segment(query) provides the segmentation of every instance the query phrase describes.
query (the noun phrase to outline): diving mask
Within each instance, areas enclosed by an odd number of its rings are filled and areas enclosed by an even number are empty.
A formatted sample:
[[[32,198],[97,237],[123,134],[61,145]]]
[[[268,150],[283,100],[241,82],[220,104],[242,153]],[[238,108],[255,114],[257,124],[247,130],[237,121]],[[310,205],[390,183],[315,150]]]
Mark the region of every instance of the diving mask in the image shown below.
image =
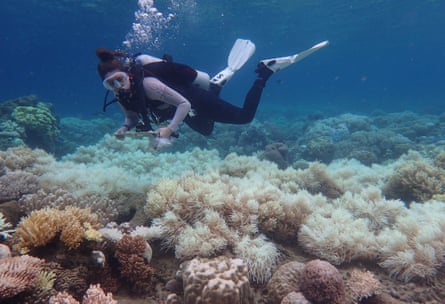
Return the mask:
[[[115,92],[121,89],[129,89],[131,84],[130,79],[127,73],[123,72],[116,72],[104,79],[103,84],[106,89],[110,90]]]

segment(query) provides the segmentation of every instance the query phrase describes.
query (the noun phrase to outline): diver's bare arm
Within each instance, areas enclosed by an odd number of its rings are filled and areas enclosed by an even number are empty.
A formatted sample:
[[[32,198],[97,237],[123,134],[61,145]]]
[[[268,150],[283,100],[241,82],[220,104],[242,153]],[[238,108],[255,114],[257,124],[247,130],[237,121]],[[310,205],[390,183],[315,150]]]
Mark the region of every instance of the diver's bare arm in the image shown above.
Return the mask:
[[[157,79],[152,77],[146,77],[143,82],[145,91],[148,98],[161,101],[176,107],[176,111],[173,118],[168,126],[173,132],[178,130],[179,126],[187,115],[190,110],[191,106],[189,101],[184,97],[176,91],[172,89]]]
[[[123,112],[124,112],[125,118],[124,122],[123,127],[126,127],[128,131],[129,130],[134,127],[135,127],[138,121],[138,115],[137,113],[133,111],[127,110],[121,105],[119,104]]]

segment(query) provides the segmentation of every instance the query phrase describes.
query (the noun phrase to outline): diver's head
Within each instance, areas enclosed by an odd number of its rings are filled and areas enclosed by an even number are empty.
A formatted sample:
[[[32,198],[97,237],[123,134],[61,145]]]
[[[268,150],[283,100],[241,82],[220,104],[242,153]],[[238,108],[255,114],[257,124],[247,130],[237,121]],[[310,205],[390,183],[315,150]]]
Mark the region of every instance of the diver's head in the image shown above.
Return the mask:
[[[129,75],[127,73],[120,70],[114,70],[104,75],[106,76],[105,77],[104,81],[103,79],[103,84],[105,88],[112,91],[116,93],[121,90],[129,90],[131,87],[131,83]]]
[[[118,51],[114,51],[104,48],[96,48],[96,55],[100,60],[100,61],[97,67],[100,76],[103,81],[109,73],[116,71],[124,71],[125,67],[121,59],[126,57],[125,53]]]

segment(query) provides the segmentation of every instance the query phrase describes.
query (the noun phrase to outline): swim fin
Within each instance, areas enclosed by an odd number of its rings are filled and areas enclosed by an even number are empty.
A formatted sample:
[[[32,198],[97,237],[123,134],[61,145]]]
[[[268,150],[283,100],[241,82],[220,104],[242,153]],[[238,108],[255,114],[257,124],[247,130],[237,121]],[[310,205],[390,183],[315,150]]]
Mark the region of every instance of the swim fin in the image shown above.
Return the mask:
[[[221,87],[231,79],[235,72],[239,70],[248,60],[255,52],[255,45],[252,41],[243,39],[237,39],[232,47],[232,48],[228,57],[227,64],[228,66],[223,70],[215,75],[210,81],[213,84]]]
[[[329,44],[329,41],[325,41],[321,42],[304,51],[300,53],[285,57],[280,57],[268,59],[261,60],[260,63],[264,64],[265,66],[273,72],[283,69],[294,63],[298,62],[299,61]]]

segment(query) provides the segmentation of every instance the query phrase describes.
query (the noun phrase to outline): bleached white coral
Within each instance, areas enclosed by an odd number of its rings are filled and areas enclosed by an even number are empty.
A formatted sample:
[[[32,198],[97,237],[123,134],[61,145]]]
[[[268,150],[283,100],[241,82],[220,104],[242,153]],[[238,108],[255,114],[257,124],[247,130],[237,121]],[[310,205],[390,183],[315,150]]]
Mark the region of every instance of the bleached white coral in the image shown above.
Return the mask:
[[[336,265],[339,265],[346,261],[350,261],[359,258],[371,258],[376,256],[377,250],[376,248],[375,235],[368,229],[369,221],[363,218],[354,218],[350,212],[342,208],[337,208],[330,215],[324,216],[317,213],[309,216],[305,223],[302,226],[298,234],[298,242],[306,251],[330,262]]]
[[[260,234],[260,235],[253,239],[248,236],[244,236],[235,246],[234,251],[237,257],[242,259],[247,265],[250,281],[262,284],[268,281],[279,261],[281,255],[279,251],[276,247],[273,242],[268,241],[266,237]]]
[[[388,229],[385,233],[391,235],[398,234],[400,241],[395,243],[396,238],[390,237],[383,238],[381,235],[377,240],[381,246],[381,259],[379,265],[388,270],[392,277],[405,281],[409,281],[415,278],[427,279],[436,276],[439,270],[445,264],[445,202],[431,201],[422,204],[412,203],[406,213],[397,218],[394,229],[396,233]]]

